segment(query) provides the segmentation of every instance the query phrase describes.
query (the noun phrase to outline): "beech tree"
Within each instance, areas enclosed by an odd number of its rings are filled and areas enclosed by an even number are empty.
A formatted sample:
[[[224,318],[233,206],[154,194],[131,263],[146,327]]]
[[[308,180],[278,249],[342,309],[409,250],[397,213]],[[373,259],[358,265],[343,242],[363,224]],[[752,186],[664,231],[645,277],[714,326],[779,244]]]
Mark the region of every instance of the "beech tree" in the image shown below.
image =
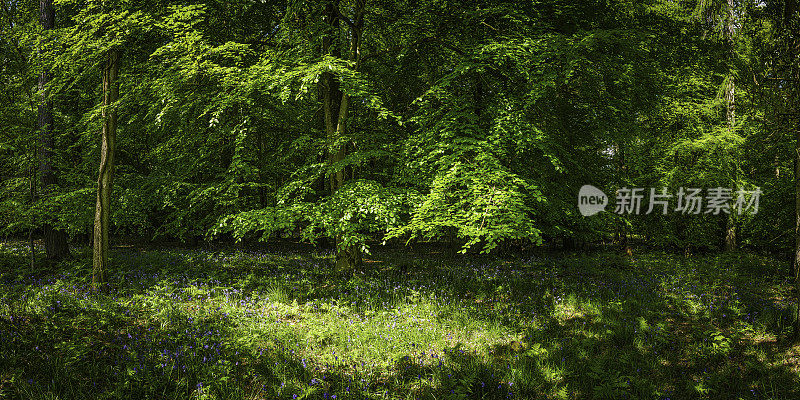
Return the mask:
[[[118,81],[120,50],[112,49],[108,51],[106,64],[103,70],[103,101],[102,108],[101,153],[97,191],[97,201],[95,215],[93,243],[93,285],[98,286],[106,281],[106,272],[108,268],[109,233],[109,218],[110,214],[112,183],[114,164],[114,155],[116,143],[117,119],[116,105],[119,95],[119,85]]]
[[[332,72],[324,71],[321,77],[321,88],[328,156],[328,161],[331,167],[329,180],[331,195],[345,186],[347,172],[342,164],[347,154],[348,140],[345,134],[347,127],[351,99],[349,94],[340,90],[340,83]],[[339,0],[331,0],[325,3],[324,19],[328,26],[322,41],[322,51],[325,56],[341,58],[345,57],[349,62],[353,72],[358,72],[361,55],[361,43],[363,32],[366,0],[356,0],[354,5],[352,19],[342,14]],[[339,233],[335,235],[336,250],[336,268],[345,269],[361,266],[361,250],[358,244],[350,242]],[[350,38],[349,48],[343,50],[340,41],[340,24],[345,22],[349,32],[344,36]]]
[[[120,86],[119,77],[120,66],[123,50],[129,46],[135,47],[135,38],[152,29],[152,18],[141,10],[124,8],[110,1],[98,1],[84,4],[79,13],[73,16],[73,24],[61,31],[61,46],[66,49],[56,56],[56,65],[62,75],[56,87],[61,90],[67,89],[83,76],[101,70],[101,98],[100,103],[95,110],[99,111],[98,147],[99,151],[99,166],[96,181],[95,192],[96,196],[92,239],[93,249],[93,269],[92,284],[95,289],[101,289],[106,280],[107,272],[109,268],[109,251],[115,159],[117,151],[117,130]],[[95,114],[89,118],[96,121]],[[70,5],[68,1],[62,5]]]
[[[54,128],[53,105],[52,101],[49,97],[47,86],[50,80],[50,74],[45,67],[39,75],[38,86],[41,98],[38,110],[37,124],[39,131],[39,144],[38,149],[40,184],[40,194],[46,196],[51,193],[52,186],[58,183],[57,176],[54,166]],[[56,260],[61,259],[69,255],[68,235],[64,231],[53,227],[52,223],[46,221],[42,227],[42,234],[47,258]],[[39,5],[41,26],[45,33],[55,28],[55,11],[51,0],[40,0]],[[45,37],[43,42],[48,42],[49,38]]]
[[[266,241],[280,237],[334,246],[333,267],[343,270],[355,269],[373,245],[446,241],[458,252],[487,252],[553,243],[563,245],[631,239],[688,251],[768,245],[794,252],[794,186],[785,170],[795,165],[787,134],[790,95],[793,63],[791,1],[554,1],[525,3],[493,0],[467,6],[450,2],[365,0],[285,1],[211,0],[189,3],[155,0],[141,2],[61,0],[35,3],[4,2],[0,76],[5,87],[0,110],[2,142],[0,213],[5,234],[48,238],[50,229],[79,244],[85,235],[94,238],[97,283],[109,269],[108,247],[115,234],[151,240],[219,240]],[[620,215],[609,211],[587,219],[576,212],[575,195],[583,184],[591,184],[611,195],[618,187],[693,187],[770,188],[773,194],[757,215]],[[50,19],[39,20],[40,8],[58,16],[58,27],[47,29]],[[36,202],[29,199],[32,182],[40,190]]]

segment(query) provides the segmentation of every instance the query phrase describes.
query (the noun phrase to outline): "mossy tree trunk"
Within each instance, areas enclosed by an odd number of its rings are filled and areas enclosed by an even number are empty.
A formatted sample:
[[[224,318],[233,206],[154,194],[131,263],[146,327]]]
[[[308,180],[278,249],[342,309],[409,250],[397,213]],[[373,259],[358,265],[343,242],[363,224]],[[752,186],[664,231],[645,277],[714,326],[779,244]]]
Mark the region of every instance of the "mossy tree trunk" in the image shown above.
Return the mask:
[[[110,50],[107,56],[106,65],[103,72],[103,105],[102,114],[103,124],[101,134],[102,138],[101,149],[101,158],[98,177],[97,197],[94,224],[93,251],[93,274],[92,285],[95,290],[101,289],[106,280],[106,276],[109,266],[109,229],[110,203],[114,163],[115,141],[117,120],[116,105],[119,93],[118,75],[120,54],[118,50]]]

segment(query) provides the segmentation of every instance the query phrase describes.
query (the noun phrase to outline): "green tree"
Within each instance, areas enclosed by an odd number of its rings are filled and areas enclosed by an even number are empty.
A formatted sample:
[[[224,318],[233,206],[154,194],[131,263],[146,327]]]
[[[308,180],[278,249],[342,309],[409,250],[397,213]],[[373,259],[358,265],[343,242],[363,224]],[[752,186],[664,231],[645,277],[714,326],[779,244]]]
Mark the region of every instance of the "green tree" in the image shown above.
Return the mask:
[[[39,75],[38,86],[41,98],[38,110],[37,124],[39,131],[39,144],[38,148],[40,187],[41,194],[45,196],[50,193],[53,185],[57,185],[58,181],[56,172],[54,168],[54,128],[53,105],[47,90],[47,85],[50,80],[50,75],[45,67]],[[68,236],[64,231],[54,228],[50,222],[45,222],[42,227],[42,233],[47,258],[57,260],[69,256]],[[39,0],[40,22],[45,33],[55,28],[55,11],[51,0]],[[49,39],[45,36],[42,41],[46,43]]]
[[[152,19],[145,13],[140,10],[124,8],[124,4],[119,4],[109,1],[99,1],[81,4],[80,11],[72,16],[73,24],[59,31],[65,51],[58,54],[56,63],[62,74],[58,87],[63,90],[80,78],[95,71],[98,67],[102,71],[101,100],[99,107],[100,141],[99,151],[100,159],[99,170],[96,181],[96,203],[94,217],[93,242],[93,287],[98,290],[105,282],[109,266],[108,253],[113,180],[117,147],[117,110],[119,106],[119,77],[121,54],[127,47],[133,47],[134,42],[133,38],[146,34],[152,27]],[[69,2],[62,2],[65,7],[73,4]]]

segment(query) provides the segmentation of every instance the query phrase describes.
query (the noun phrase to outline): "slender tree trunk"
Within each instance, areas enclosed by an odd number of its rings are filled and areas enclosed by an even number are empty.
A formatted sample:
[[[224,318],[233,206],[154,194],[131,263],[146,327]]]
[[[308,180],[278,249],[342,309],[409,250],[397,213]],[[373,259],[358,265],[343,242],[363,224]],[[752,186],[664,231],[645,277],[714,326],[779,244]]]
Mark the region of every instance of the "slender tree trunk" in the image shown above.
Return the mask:
[[[50,80],[49,73],[45,70],[39,75],[38,86],[41,97],[38,109],[38,115],[37,124],[39,132],[38,154],[39,162],[39,174],[41,181],[41,188],[40,193],[45,196],[50,193],[53,185],[57,184],[57,178],[53,164],[54,130],[53,106],[45,91],[47,85]],[[42,227],[44,245],[47,258],[55,260],[62,259],[69,256],[68,238],[66,233],[56,229],[49,223],[45,223]],[[54,11],[52,0],[40,0],[40,21],[44,30],[50,30],[54,28]]]
[[[729,131],[733,131],[736,123],[735,118],[735,110],[736,106],[735,97],[735,77],[729,65],[734,62],[735,53],[734,44],[735,25],[734,0],[727,0],[725,36],[728,53],[729,73],[726,82],[725,92],[726,108],[726,118]],[[724,246],[726,251],[730,252],[737,250],[736,220],[735,213],[731,212],[726,220],[725,239]],[[733,171],[735,179],[737,171]]]
[[[800,138],[800,127],[795,127],[795,218],[795,243],[793,260],[793,266],[795,282],[795,301],[794,330],[793,334],[795,340],[800,339],[800,166]]]
[[[345,134],[350,102],[349,95],[341,91],[335,77],[327,72],[322,75],[323,106],[326,132],[329,152],[328,159],[330,165],[343,161],[346,156],[347,143],[343,143],[341,139]],[[339,56],[340,52],[334,42],[338,35],[341,20],[338,0],[331,0],[326,3],[325,15],[329,26],[329,32],[323,39],[323,53]],[[338,235],[334,238],[336,246],[336,256],[335,269],[340,270],[350,270],[361,266],[362,262],[361,250],[358,246],[345,244],[342,236]],[[356,0],[355,20],[349,22],[351,43],[350,44],[350,59],[355,62],[355,68],[358,70],[361,33],[365,0]],[[347,176],[343,167],[331,173],[329,181],[331,194],[335,192],[344,186]]]
[[[732,211],[727,217],[725,241],[725,252],[731,252],[736,251],[738,248],[736,229],[736,221],[734,215],[735,215]]]
[[[93,274],[92,285],[95,290],[100,289],[102,284],[106,283],[106,275],[108,266],[110,198],[111,194],[113,173],[117,116],[115,107],[119,92],[118,77],[119,61],[120,55],[117,50],[111,50],[108,54],[105,68],[103,72],[103,104],[102,115],[103,121],[102,132],[101,157],[98,178],[98,185],[96,207],[94,223],[93,252]]]
[[[794,323],[794,339],[800,338],[800,117],[792,121],[795,135],[795,189],[795,245],[793,261],[793,266],[795,278],[795,302],[796,312]],[[790,76],[796,82],[800,81],[800,67],[795,62],[796,52],[800,45],[800,27],[798,21],[798,0],[786,0],[784,14],[784,34],[791,38],[788,44],[787,49],[790,66]],[[788,105],[796,117],[800,114],[800,98],[798,88],[794,85],[788,88]]]
[[[623,253],[627,255],[632,255],[632,251],[629,240],[629,228],[625,220],[624,213],[617,216],[616,234],[615,232],[616,241]],[[617,150],[618,172],[620,181],[626,181],[628,169],[625,156],[625,147],[621,144],[617,144],[616,148]]]
[[[349,270],[362,266],[362,260],[361,249],[354,245],[348,245],[344,244],[342,238],[338,237],[336,239],[337,252],[336,255],[336,270]],[[336,136],[338,138],[344,136],[345,127],[349,105],[349,96],[346,94],[342,94],[342,99],[340,103],[339,116],[337,123]],[[339,189],[345,184],[345,172],[343,167],[335,172],[334,177],[335,184],[333,187],[335,191]],[[344,144],[336,151],[332,161],[337,162],[344,160],[346,153]]]
[[[36,199],[36,170],[32,163],[29,172],[30,172],[29,187],[29,192],[31,205],[32,207]],[[34,223],[32,223],[28,233],[28,240],[30,248],[30,265],[32,269],[35,264],[35,243],[33,237],[33,233],[35,220]],[[35,154],[35,148],[34,151]]]
[[[796,312],[794,324],[794,333],[795,339],[800,339],[800,126],[794,126],[795,140],[795,174],[794,178],[795,200],[795,244],[793,262],[793,266],[795,278],[795,302]]]

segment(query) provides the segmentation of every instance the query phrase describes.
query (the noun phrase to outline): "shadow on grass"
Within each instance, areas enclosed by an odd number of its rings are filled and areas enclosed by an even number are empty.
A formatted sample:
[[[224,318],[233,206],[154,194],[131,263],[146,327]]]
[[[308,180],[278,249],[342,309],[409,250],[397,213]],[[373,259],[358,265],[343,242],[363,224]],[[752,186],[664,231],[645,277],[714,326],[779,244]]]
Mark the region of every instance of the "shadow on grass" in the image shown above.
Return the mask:
[[[447,398],[509,398],[512,388],[500,381],[501,375],[474,355],[458,347],[444,351],[443,364],[416,363],[409,357],[399,359],[392,370],[378,374],[357,372],[352,364],[317,364],[296,355],[292,345],[304,339],[291,335],[277,335],[255,339],[261,346],[239,344],[241,338],[233,335],[232,326],[235,322],[218,315],[198,320],[184,314],[168,328],[140,322],[133,318],[106,318],[97,310],[78,310],[66,305],[44,314],[18,313],[0,318],[0,393],[8,399],[187,399],[191,398],[230,399],[290,399]]]
[[[538,329],[528,331],[522,351],[498,348],[497,353],[508,359],[517,381],[522,382],[518,389],[523,398],[556,397],[565,393],[570,398],[665,398],[677,399],[704,398],[797,398],[800,393],[797,388],[798,374],[779,360],[779,355],[787,350],[775,344],[754,345],[743,338],[727,336],[712,326],[696,321],[658,320],[656,316],[630,318],[636,311],[622,308],[622,310],[604,309],[601,317],[574,317],[565,321],[553,319]]]
[[[421,259],[376,253],[377,267],[356,276],[330,273],[325,254],[185,251],[151,252],[116,250],[113,257],[118,268],[110,274],[118,292],[108,296],[93,297],[86,294],[88,263],[79,257],[59,270],[24,271],[25,256],[3,255],[0,282],[0,394],[11,399],[59,398],[63,399],[146,398],[160,399],[215,398],[251,399],[296,398],[488,398],[799,398],[796,350],[774,339],[782,334],[782,323],[766,323],[764,331],[753,331],[749,315],[772,306],[781,321],[786,309],[779,292],[771,298],[769,288],[756,285],[740,290],[758,269],[748,264],[727,280],[704,270],[689,273],[695,264],[660,270],[611,256],[581,258],[543,257],[509,266],[492,264],[485,260]],[[442,307],[439,319],[463,318],[496,324],[518,338],[480,350],[467,343],[457,343],[437,353],[413,352],[397,358],[386,370],[365,369],[347,362],[323,363],[300,355],[298,343],[306,340],[290,329],[243,334],[236,319],[217,309],[169,308],[169,303],[147,307],[173,310],[156,319],[131,303],[146,300],[135,296],[154,290],[167,290],[175,303],[194,304],[190,287],[202,287],[206,294],[218,287],[233,287],[240,298],[270,294],[277,283],[286,290],[283,301],[328,298],[361,302],[364,307],[380,307],[396,285],[421,291],[423,298],[443,291],[459,301]],[[357,287],[380,282],[379,293],[365,299]],[[734,302],[726,294],[742,294]],[[714,310],[703,308],[708,304],[720,306]],[[49,287],[44,293],[29,289]]]

